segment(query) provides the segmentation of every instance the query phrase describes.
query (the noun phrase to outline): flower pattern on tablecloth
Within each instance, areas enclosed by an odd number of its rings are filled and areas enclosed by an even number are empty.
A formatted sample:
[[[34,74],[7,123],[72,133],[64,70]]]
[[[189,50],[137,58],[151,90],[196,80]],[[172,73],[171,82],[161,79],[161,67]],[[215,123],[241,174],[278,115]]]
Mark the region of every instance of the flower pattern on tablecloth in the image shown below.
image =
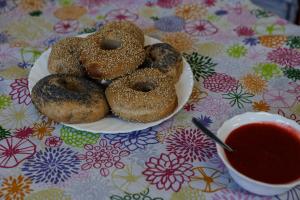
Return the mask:
[[[214,144],[211,139],[207,138],[205,134],[204,134],[198,129],[182,129],[184,130],[179,130],[177,131],[166,139],[167,146],[166,149],[170,152],[174,153],[178,156],[181,156],[192,162],[197,160],[201,161],[205,161],[211,158],[216,153],[216,149]]]
[[[286,67],[282,70],[284,75],[293,81],[297,81],[300,80],[300,69],[297,69],[289,67]]]
[[[11,134],[10,131],[5,129],[0,126],[0,140],[10,137]]]
[[[157,0],[157,3],[156,3],[159,7],[166,8],[172,8],[178,5],[183,1],[181,0]]]
[[[234,30],[238,36],[250,37],[254,35],[254,31],[253,29],[246,26],[239,26],[234,29]]]
[[[259,40],[257,38],[253,37],[248,37],[243,40],[243,41],[245,45],[255,46],[255,45],[259,44]]]
[[[54,136],[50,136],[52,137],[48,137],[45,141],[45,145],[49,147],[58,147],[62,145],[62,141],[60,137]]]
[[[194,175],[195,176],[191,177],[191,180],[189,184],[191,188],[198,189],[203,192],[212,193],[225,188],[229,185],[230,181],[231,181],[230,178],[217,169],[212,168],[208,167],[199,166],[194,168],[193,169]]]
[[[60,182],[63,182],[70,178],[72,174],[78,173],[80,161],[77,157],[77,153],[69,148],[45,148],[44,152],[41,150],[27,160],[22,167],[22,172],[28,177],[35,183],[52,183],[56,184]]]
[[[192,21],[188,22],[185,26],[185,31],[192,36],[207,36],[212,35],[217,33],[218,29],[216,26],[215,26],[210,22],[206,20],[199,20],[195,21]]]
[[[271,79],[274,77],[282,75],[282,71],[280,69],[277,64],[273,63],[260,63],[255,66],[254,67],[254,71],[261,76],[266,80],[270,80]]]
[[[3,14],[12,10],[16,8],[17,7],[16,0],[2,0],[0,3],[0,14]]]
[[[5,108],[7,109],[0,110],[0,124],[4,127],[8,129],[18,129],[23,127],[32,125],[37,119],[38,118],[37,113],[37,111],[33,108],[32,107],[21,104],[14,104],[9,107]]]
[[[274,90],[267,90],[267,91],[263,93],[263,98],[271,107],[280,108],[288,108],[292,106],[295,102],[296,100],[295,96],[287,91],[283,90],[276,89]]]
[[[260,77],[254,74],[247,74],[241,78],[241,82],[243,86],[244,86],[246,90],[253,94],[259,94],[265,91],[267,86],[267,84],[265,80],[264,80]]]
[[[200,78],[206,78],[214,74],[215,73],[215,69],[213,68],[217,65],[210,57],[206,56],[203,56],[196,52],[191,53],[193,54],[184,54],[184,56],[191,67],[193,72],[193,74],[196,80],[199,81]]]
[[[153,130],[153,128],[150,128],[139,131],[135,131],[130,133],[124,133],[112,135],[104,135],[104,137],[110,140],[110,144],[114,144],[112,145],[119,143],[124,147],[130,151],[134,151],[138,149],[145,149],[146,145],[159,143],[158,142],[157,137],[157,131]]]
[[[34,123],[33,127],[33,131],[32,136],[36,136],[37,138],[41,140],[46,136],[51,136],[52,132],[54,129],[54,127],[50,126],[52,125],[44,121],[38,123]]]
[[[201,115],[198,119],[201,124],[206,127],[209,127],[213,122],[211,118],[209,116]]]
[[[287,66],[291,67],[298,66],[300,65],[300,52],[294,49],[282,48],[278,48],[268,53],[268,57],[267,57],[269,60],[274,62],[283,66]]]
[[[97,143],[98,140],[100,136],[101,135],[85,131],[81,131],[67,126],[63,126],[60,130],[60,136],[63,141],[67,144],[74,147],[82,148],[87,144],[93,144]]]
[[[12,59],[15,54],[16,54],[15,49],[11,48],[10,48],[8,44],[3,44],[5,45],[1,45],[0,48],[0,59],[2,62],[7,59],[8,61],[8,59]]]
[[[110,172],[109,168],[115,167],[119,169],[124,168],[124,164],[121,160],[122,157],[127,157],[130,153],[130,152],[126,150],[122,150],[121,147],[120,149],[121,143],[116,143],[113,145],[109,145],[107,141],[108,140],[102,139],[99,141],[99,145],[95,145],[87,144],[84,146],[85,152],[86,150],[85,154],[82,154],[78,155],[78,159],[86,161],[81,166],[82,171],[83,170],[88,170],[92,168],[99,169],[100,174],[103,176],[108,176]]]
[[[181,156],[177,156],[173,153],[167,154],[162,153],[159,158],[154,157],[150,157],[150,158],[145,164],[147,167],[143,173],[147,178],[145,179],[152,184],[156,185],[157,189],[163,190],[168,190],[170,189],[176,192],[178,192],[184,182],[190,182],[190,177],[194,175],[193,171],[191,169],[191,164],[187,163],[185,158]]]
[[[54,36],[49,38],[45,40],[44,40],[43,44],[44,44],[46,48],[48,48],[53,45],[60,40],[60,37],[56,36]]]
[[[226,74],[224,74],[216,73],[204,79],[203,83],[205,88],[213,92],[222,92],[224,93],[232,91],[236,89],[238,84],[238,81],[234,78]]]
[[[254,111],[258,111],[267,112],[270,110],[270,107],[265,101],[261,100],[257,102],[254,101],[252,106]]]
[[[176,15],[185,19],[186,20],[193,19],[197,19],[205,16],[207,12],[207,11],[206,7],[202,6],[198,4],[184,4],[182,5],[177,7],[176,10]]]
[[[30,127],[26,127],[25,125],[25,127],[18,129],[17,128],[14,134],[15,137],[23,139],[27,139],[32,135],[33,131],[34,130]]]
[[[31,193],[28,195],[26,195],[26,200],[35,200],[39,199],[56,200],[71,200],[71,199],[70,195],[64,194],[66,193],[62,190],[57,188],[48,188],[50,189],[40,190],[36,192]]]
[[[155,19],[155,26],[158,30],[166,32],[178,32],[182,30],[185,24],[185,20],[183,18],[176,16],[167,16],[157,19]]]
[[[20,6],[24,11],[28,11],[30,12],[39,10],[43,9],[45,2],[41,0],[22,0],[20,4]]]
[[[223,94],[223,98],[229,101],[229,103],[232,107],[236,106],[240,109],[245,107],[245,104],[249,104],[252,103],[252,99],[254,96],[255,95],[250,93],[246,91],[245,91],[242,85],[239,85],[236,90],[225,94]]]
[[[135,14],[126,9],[115,9],[117,10],[113,10],[106,14],[105,20],[106,19],[108,21],[120,21],[124,20],[129,21],[135,21],[138,17],[139,16]]]
[[[16,79],[10,86],[12,90],[11,91],[9,94],[10,94],[13,100],[17,99],[19,104],[21,104],[23,103],[27,105],[31,103],[31,100],[29,91],[28,86],[28,82],[27,78],[23,78],[21,79]]]
[[[118,195],[113,195],[109,198],[114,199],[140,199],[157,200],[162,200],[164,199],[160,197],[156,197],[152,198],[149,194],[149,189],[148,187],[145,191],[138,193],[124,193],[126,194],[122,197]]]
[[[224,45],[222,43],[212,42],[201,42],[198,46],[197,48],[197,52],[201,55],[210,57],[214,57],[218,55],[223,54],[224,49]]]
[[[100,6],[108,1],[109,0],[79,0],[79,4],[84,5],[82,6],[86,6],[90,8],[98,6]]]
[[[281,115],[282,116],[295,121],[299,124],[300,124],[300,119],[294,114],[293,113],[291,114],[290,115],[285,113],[282,109],[278,109],[277,114]]]
[[[280,47],[286,42],[287,38],[286,36],[282,35],[262,35],[264,36],[259,36],[260,44],[263,46],[270,48],[278,48]]]
[[[291,48],[295,48],[299,49],[300,47],[300,36],[290,36],[289,38],[288,36],[287,45],[288,46]]]
[[[79,22],[75,20],[65,20],[61,21],[56,24],[55,23],[54,30],[58,33],[65,34],[70,33],[76,31],[77,27],[78,29],[79,23]]]
[[[141,173],[143,170],[143,165],[131,164],[128,165],[121,169],[115,169],[112,173],[112,175],[111,175],[114,186],[127,193],[136,193],[141,192],[147,189],[149,185],[149,184]]]
[[[247,52],[247,50],[243,45],[237,44],[236,44],[229,46],[229,48],[227,50],[228,57],[229,55],[230,57],[238,59],[245,56]]]
[[[21,175],[20,174],[17,178],[10,176],[4,179],[1,186],[2,186],[0,189],[0,197],[3,197],[8,200],[11,199],[24,199],[25,195],[29,194],[31,191],[31,183],[32,183],[30,179],[25,177]]]
[[[8,96],[4,95],[0,95],[0,110],[5,108],[9,106],[10,104],[11,106],[12,101],[11,103],[11,98]]]
[[[296,200],[300,198],[299,191],[300,193],[300,187],[299,185],[295,187],[294,188],[287,192],[282,194],[276,195],[276,199],[281,200]]]
[[[23,161],[28,158],[29,158],[35,154],[36,150],[36,145],[31,141],[27,139],[22,139],[14,137],[11,137],[3,139],[0,142],[0,156],[1,154],[0,161],[0,168],[11,168],[15,167],[21,163]]]
[[[223,122],[235,115],[246,112],[268,112],[280,115],[300,123],[300,43],[299,28],[263,9],[253,5],[249,0],[121,0],[0,0],[0,169],[0,199],[63,199],[67,200],[96,199],[150,199],[157,200],[166,199],[177,200],[186,199],[193,200],[240,199],[256,200],[270,198],[248,193],[236,184],[230,177],[228,171],[216,153],[215,145],[193,126],[190,118],[195,117],[205,126],[216,132]],[[108,134],[100,131],[96,133],[75,129],[54,121],[38,111],[32,102],[28,88],[30,70],[44,51],[63,38],[80,34],[95,32],[108,22],[115,20],[119,21],[126,20],[135,23],[148,35],[170,44],[179,51],[190,65],[193,73],[194,83],[192,94],[181,110],[167,121],[154,127],[127,133]],[[285,193],[271,198],[280,200],[299,200],[300,190],[297,186]]]

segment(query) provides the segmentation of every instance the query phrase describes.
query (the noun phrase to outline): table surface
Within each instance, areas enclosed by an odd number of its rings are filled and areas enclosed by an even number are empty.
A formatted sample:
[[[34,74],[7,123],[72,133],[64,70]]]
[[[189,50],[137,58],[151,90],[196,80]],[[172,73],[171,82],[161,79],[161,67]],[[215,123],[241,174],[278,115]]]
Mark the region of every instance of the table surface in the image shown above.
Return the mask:
[[[29,0],[1,0],[0,5],[0,177],[0,197],[4,199],[110,199],[117,200],[202,199],[231,199],[286,199],[293,200],[300,199],[300,185],[287,193],[273,197],[264,197],[251,194],[240,188],[232,179],[217,155],[214,143],[191,123],[192,117],[198,117],[211,131],[216,131],[224,121],[235,115],[249,111],[262,111],[277,113],[300,123],[300,45],[299,28],[255,6],[248,1],[228,0],[204,0],[200,1],[168,0],[147,0],[143,1],[129,0],[116,1],[100,0],[61,0],[57,1]],[[125,19],[132,21],[141,27],[147,35],[169,43],[182,52],[194,71],[195,84],[191,98],[181,111],[171,119],[158,126],[126,134],[95,134],[77,130],[54,122],[39,114],[32,103],[28,89],[28,74],[34,62],[42,52],[62,38],[95,31],[108,21]]]

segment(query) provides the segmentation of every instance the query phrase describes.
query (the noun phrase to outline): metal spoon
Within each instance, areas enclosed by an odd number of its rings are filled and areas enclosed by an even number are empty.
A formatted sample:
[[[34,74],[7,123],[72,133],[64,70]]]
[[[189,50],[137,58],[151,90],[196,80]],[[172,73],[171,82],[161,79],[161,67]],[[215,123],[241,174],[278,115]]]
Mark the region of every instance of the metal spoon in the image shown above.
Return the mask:
[[[197,118],[193,117],[192,122],[200,129],[209,137],[220,145],[227,150],[231,152],[233,152],[233,149],[229,146],[223,142],[213,133],[204,126]]]

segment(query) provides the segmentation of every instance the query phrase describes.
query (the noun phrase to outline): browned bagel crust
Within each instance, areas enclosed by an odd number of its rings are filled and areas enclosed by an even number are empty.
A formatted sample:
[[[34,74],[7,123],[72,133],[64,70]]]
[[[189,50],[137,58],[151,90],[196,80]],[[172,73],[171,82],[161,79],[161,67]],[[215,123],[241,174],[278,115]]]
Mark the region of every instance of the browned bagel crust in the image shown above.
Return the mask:
[[[55,74],[66,74],[78,76],[83,76],[85,75],[85,71],[83,66],[82,65],[79,60],[80,52],[80,47],[81,43],[85,40],[84,38],[74,37],[68,37],[70,38],[65,38],[57,42],[57,43],[52,46],[51,52],[49,56],[48,63],[48,69],[50,73]]]
[[[119,30],[124,31],[132,35],[137,39],[139,40],[142,45],[144,45],[145,40],[144,38],[144,34],[142,30],[137,26],[131,22],[127,21],[112,21],[114,22],[109,22],[103,26],[100,32],[102,31],[113,30]]]
[[[87,123],[97,121],[103,118],[108,113],[109,109],[102,89],[95,83],[82,77],[59,74],[54,74],[45,77],[38,81],[34,87],[33,86],[31,97],[34,104],[41,113],[58,122],[62,122],[71,124],[82,123]]]
[[[160,69],[160,71],[171,77],[176,82],[178,81],[183,70],[183,63],[181,54],[174,48],[170,45],[166,43],[156,43],[158,44],[149,45],[145,47],[145,51],[146,55],[144,62],[141,66],[141,68],[147,67]]]
[[[149,122],[156,121],[165,117],[172,113],[178,104],[176,92],[174,84],[171,78],[169,78],[158,70],[150,68],[138,70],[134,73],[114,81],[108,87],[105,92],[109,104],[113,113],[123,119],[135,122]]]
[[[130,73],[136,70],[140,64],[144,61],[145,55],[144,49],[142,44],[136,39],[126,32],[118,30],[108,30],[101,33],[95,34],[87,38],[87,41],[82,44],[82,49],[80,59],[84,65],[87,73],[91,78],[103,80],[110,80]],[[103,43],[113,41],[118,43],[120,45],[115,48],[103,47]]]

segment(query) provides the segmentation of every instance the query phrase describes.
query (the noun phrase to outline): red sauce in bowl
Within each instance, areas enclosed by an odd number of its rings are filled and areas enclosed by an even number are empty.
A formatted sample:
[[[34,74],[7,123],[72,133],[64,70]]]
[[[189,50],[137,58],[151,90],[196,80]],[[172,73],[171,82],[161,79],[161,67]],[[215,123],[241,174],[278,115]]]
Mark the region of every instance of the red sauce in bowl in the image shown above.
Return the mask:
[[[300,132],[291,127],[274,123],[265,122],[267,123],[253,123],[241,126],[230,133],[225,142],[227,144],[235,150],[232,152],[224,151],[230,163],[236,170],[250,178],[263,182],[273,184],[282,184],[294,181],[300,178]]]

